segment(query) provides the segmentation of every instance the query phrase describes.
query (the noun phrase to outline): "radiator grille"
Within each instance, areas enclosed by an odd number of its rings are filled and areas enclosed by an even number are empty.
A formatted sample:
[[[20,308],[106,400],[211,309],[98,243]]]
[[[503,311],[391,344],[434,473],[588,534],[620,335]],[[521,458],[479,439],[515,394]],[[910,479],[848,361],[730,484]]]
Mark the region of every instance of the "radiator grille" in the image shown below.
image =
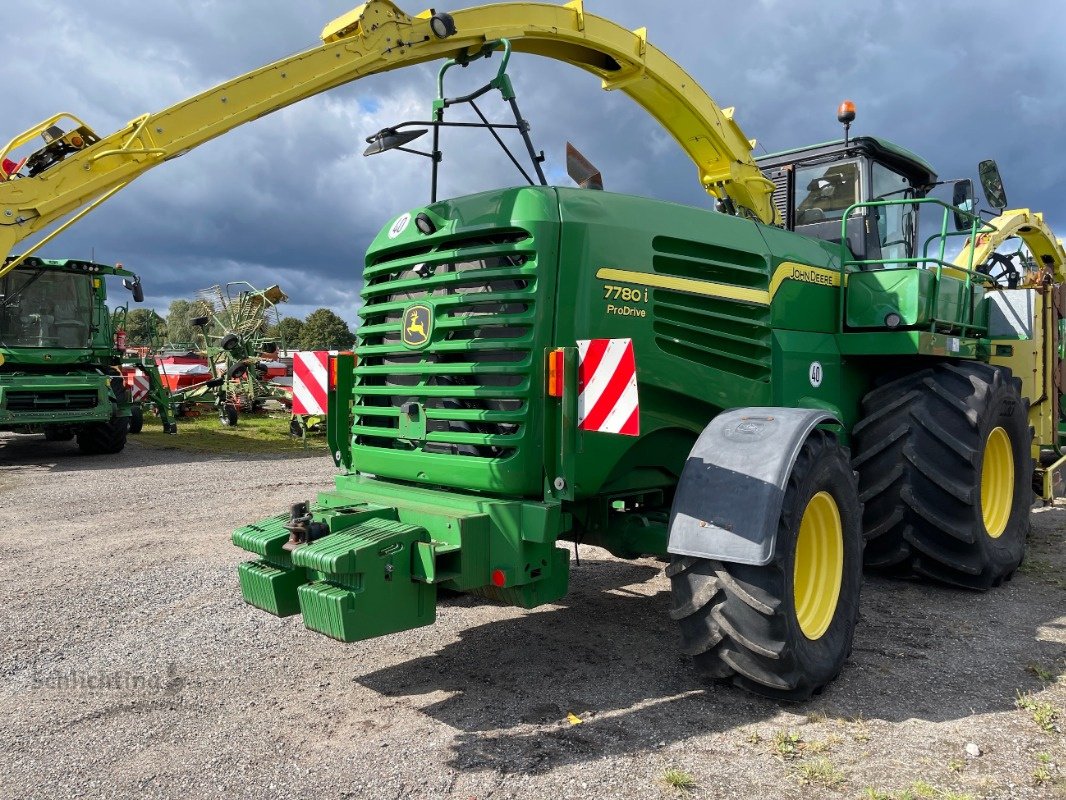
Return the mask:
[[[353,435],[357,446],[449,455],[466,459],[503,459],[515,454],[523,440],[530,414],[528,399],[534,355],[533,346],[537,282],[536,255],[530,235],[519,229],[443,241],[430,248],[392,252],[368,265],[364,273],[362,322],[358,333]],[[403,313],[415,302],[431,308],[433,323],[428,342],[420,349],[407,348],[401,339]]]
[[[86,410],[94,408],[98,405],[99,396],[97,392],[89,390],[78,390],[74,391],[9,391],[5,393],[7,411],[15,412],[48,412]]]
[[[773,203],[780,215],[783,226],[791,230],[793,226],[792,221],[792,182],[793,172],[791,166],[769,169],[768,176],[775,186],[771,198]]]
[[[653,293],[656,343],[663,352],[699,364],[735,374],[748,379],[769,381],[771,365],[769,306],[657,288]],[[767,290],[769,269],[765,259],[758,254],[725,246],[659,236],[654,239],[653,269],[656,273],[720,284],[725,289],[732,286],[750,289]]]

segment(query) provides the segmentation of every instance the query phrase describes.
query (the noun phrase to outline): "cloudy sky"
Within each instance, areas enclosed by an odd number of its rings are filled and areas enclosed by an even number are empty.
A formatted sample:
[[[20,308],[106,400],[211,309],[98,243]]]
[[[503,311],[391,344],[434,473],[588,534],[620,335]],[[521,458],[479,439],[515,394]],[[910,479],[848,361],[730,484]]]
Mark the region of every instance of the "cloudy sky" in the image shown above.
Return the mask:
[[[1038,0],[1011,17],[1000,2],[990,16],[963,0],[856,2],[849,0],[673,0],[667,4],[627,0],[586,0],[586,9],[632,28],[647,26],[650,40],[680,63],[723,106],[736,106],[739,124],[770,151],[839,137],[835,106],[847,96],[859,106],[853,132],[887,137],[925,156],[944,178],[975,176],[976,162],[991,156],[999,161],[1011,204],[1043,210],[1060,235],[1066,234],[1066,161],[1062,154],[1066,124],[1066,3]],[[396,152],[363,159],[364,137],[390,123],[427,116],[436,66],[424,66],[362,80],[245,126],[147,174],[46,247],[45,256],[121,261],[143,274],[150,304],[164,311],[170,300],[218,282],[280,283],[292,299],[285,312],[301,316],[321,305],[355,323],[360,266],[367,243],[382,224],[428,198],[428,161]],[[50,0],[6,0],[1,36],[4,70],[0,139],[6,139],[59,111],[75,112],[102,135],[232,77],[316,44],[322,25],[356,5],[352,0]],[[532,122],[535,145],[547,153],[549,180],[565,184],[563,152],[569,138],[602,169],[607,189],[699,205],[710,205],[687,158],[644,112],[621,93],[605,93],[591,76],[561,64],[519,54],[511,70],[524,114]],[[475,132],[446,140],[443,196],[521,182],[512,167]],[[437,9],[472,5],[438,0]],[[410,14],[423,8],[400,0]]]

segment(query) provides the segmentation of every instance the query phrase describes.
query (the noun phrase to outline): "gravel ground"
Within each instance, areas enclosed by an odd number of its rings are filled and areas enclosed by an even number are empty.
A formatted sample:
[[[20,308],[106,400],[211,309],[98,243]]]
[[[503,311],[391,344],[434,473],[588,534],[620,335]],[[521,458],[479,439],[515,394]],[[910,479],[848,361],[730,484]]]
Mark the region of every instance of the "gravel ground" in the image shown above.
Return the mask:
[[[244,605],[236,585],[235,567],[246,556],[229,543],[230,530],[328,487],[334,468],[324,457],[211,456],[132,444],[118,458],[82,458],[68,445],[0,434],[0,643],[0,797],[495,798],[820,797],[1066,797],[1066,747],[1058,728],[1066,719],[1066,612],[1066,506],[1036,511],[1029,561],[1010,584],[984,595],[871,577],[865,585],[855,651],[841,678],[813,702],[785,706],[698,681],[680,655],[668,613],[668,585],[658,561],[619,561],[594,548],[583,548],[565,603],[525,612],[463,597],[443,601],[435,626],[347,646]],[[672,768],[695,784],[687,790],[668,785],[663,775]]]

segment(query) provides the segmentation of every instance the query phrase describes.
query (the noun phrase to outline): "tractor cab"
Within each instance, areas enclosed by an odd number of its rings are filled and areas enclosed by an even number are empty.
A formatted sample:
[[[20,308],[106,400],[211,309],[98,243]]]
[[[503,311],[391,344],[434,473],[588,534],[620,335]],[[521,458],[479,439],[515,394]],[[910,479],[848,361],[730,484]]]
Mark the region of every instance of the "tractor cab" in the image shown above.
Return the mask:
[[[978,214],[972,179],[940,180],[931,166],[917,155],[886,140],[867,136],[849,138],[850,123],[855,119],[854,105],[846,100],[838,109],[838,119],[845,127],[845,139],[768,155],[757,162],[774,185],[772,199],[784,227],[804,236],[835,243],[840,247],[839,268],[847,285],[841,307],[840,332],[884,329],[925,330],[932,333],[980,336],[987,331],[987,311],[982,299],[990,287],[1014,288],[1021,273],[1016,267],[995,275],[993,260],[975,263],[971,244],[996,230]],[[978,166],[988,206],[1001,212],[1007,204],[995,162],[988,160]],[[940,185],[952,185],[951,203],[928,195]],[[949,261],[959,252],[968,254],[962,262]],[[926,206],[925,219],[919,220],[919,211]]]
[[[804,147],[769,155],[758,160],[759,165],[774,184],[773,201],[786,228],[809,237],[840,243],[846,230],[846,244],[857,259],[872,260],[913,258],[916,254],[918,234],[918,206],[898,202],[881,206],[869,206],[849,212],[855,204],[886,200],[900,201],[924,197],[937,184],[937,175],[931,166],[918,156],[884,139],[864,136]],[[847,214],[846,228],[842,224]]]

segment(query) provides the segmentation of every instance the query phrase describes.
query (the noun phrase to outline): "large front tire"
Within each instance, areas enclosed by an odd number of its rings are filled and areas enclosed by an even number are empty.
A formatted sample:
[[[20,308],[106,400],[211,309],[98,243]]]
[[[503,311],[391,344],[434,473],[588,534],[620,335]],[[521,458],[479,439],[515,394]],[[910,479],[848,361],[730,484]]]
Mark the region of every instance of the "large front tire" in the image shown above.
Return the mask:
[[[127,438],[129,418],[114,415],[106,422],[93,423],[82,425],[77,432],[77,443],[82,453],[88,455],[116,454],[125,448]]]
[[[837,676],[851,651],[862,578],[861,512],[856,481],[848,455],[831,434],[815,430],[804,444],[788,481],[779,523],[774,558],[765,566],[744,565],[701,558],[675,556],[666,570],[672,585],[672,616],[680,625],[683,651],[692,656],[699,672],[709,678],[729,680],[748,691],[778,699],[801,701],[819,691]]]
[[[1030,522],[1032,460],[1028,405],[1009,369],[984,363],[947,363],[893,380],[863,398],[864,417],[854,429],[855,461],[865,508],[864,525],[868,566],[905,574],[914,574],[959,587],[984,591],[1010,577],[1022,560]]]

